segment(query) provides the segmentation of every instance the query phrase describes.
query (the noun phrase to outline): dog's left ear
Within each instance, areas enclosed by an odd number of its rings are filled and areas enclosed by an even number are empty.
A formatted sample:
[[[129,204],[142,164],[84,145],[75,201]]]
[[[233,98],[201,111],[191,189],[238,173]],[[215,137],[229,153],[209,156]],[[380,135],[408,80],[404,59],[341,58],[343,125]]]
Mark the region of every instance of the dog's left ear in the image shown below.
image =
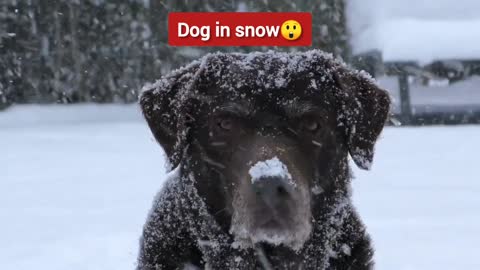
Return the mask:
[[[383,128],[389,114],[390,102],[389,96],[386,91],[378,87],[372,78],[366,73],[341,68],[335,73],[334,77],[341,92],[335,95],[340,99],[339,118],[346,133],[347,146],[350,154],[356,165],[362,169],[366,170],[370,169],[373,161],[375,143]]]
[[[185,105],[182,98],[193,79],[195,73],[198,69],[198,63],[182,68],[164,77],[152,85],[145,86],[140,96],[140,105],[144,116],[155,138],[164,150],[169,161],[171,169],[175,168],[180,163],[186,144],[186,114],[183,110]]]

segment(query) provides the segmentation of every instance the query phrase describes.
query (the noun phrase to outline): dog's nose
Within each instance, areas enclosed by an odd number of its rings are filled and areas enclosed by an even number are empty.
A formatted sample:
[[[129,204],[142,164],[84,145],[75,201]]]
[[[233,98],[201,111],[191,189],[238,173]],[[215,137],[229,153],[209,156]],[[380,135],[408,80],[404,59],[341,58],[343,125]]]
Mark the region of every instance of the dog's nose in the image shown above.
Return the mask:
[[[279,176],[263,176],[253,181],[253,186],[255,193],[265,201],[275,204],[286,199],[290,199],[292,191],[292,186],[287,178]]]

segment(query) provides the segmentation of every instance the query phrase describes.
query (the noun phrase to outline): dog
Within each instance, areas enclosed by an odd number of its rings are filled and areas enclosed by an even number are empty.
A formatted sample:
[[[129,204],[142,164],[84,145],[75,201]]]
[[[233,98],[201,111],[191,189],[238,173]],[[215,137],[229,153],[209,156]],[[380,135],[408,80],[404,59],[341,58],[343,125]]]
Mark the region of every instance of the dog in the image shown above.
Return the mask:
[[[388,117],[390,102],[388,94],[376,85],[368,74],[350,69],[342,62],[319,50],[305,52],[283,53],[270,51],[246,54],[234,53],[213,53],[168,74],[154,84],[144,87],[140,97],[140,104],[145,118],[154,136],[165,151],[171,170],[165,185],[156,197],[143,230],[138,259],[137,270],[172,269],[372,269],[374,264],[372,242],[351,201],[349,155],[356,165],[363,169],[369,169],[373,161],[374,145]]]

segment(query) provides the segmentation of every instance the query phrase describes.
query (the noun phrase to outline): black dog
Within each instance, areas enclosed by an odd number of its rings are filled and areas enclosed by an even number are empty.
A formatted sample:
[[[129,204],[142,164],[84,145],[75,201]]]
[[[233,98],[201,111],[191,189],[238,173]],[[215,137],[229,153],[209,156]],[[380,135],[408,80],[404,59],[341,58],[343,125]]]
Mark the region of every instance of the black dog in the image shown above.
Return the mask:
[[[386,92],[378,88],[368,75],[348,69],[343,63],[319,50],[299,53],[210,54],[164,77],[155,84],[144,89],[140,102],[146,119],[154,135],[165,151],[173,169],[165,186],[157,197],[145,226],[140,245],[138,269],[182,269],[187,266],[213,269],[371,269],[373,252],[368,235],[351,202],[348,153],[359,167],[368,170],[373,158],[374,144],[384,125],[388,114],[390,101]]]

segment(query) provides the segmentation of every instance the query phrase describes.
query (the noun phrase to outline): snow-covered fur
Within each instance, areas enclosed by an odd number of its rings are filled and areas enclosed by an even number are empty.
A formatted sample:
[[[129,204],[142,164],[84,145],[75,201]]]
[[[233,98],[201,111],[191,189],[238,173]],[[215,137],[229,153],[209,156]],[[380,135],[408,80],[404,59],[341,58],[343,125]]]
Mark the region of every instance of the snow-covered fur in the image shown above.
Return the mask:
[[[141,237],[138,270],[169,269],[181,269],[194,266],[211,269],[372,269],[373,250],[364,226],[357,215],[351,201],[348,153],[360,168],[369,169],[372,162],[375,142],[382,129],[389,111],[389,100],[387,94],[376,86],[374,81],[366,74],[349,69],[345,64],[318,50],[308,52],[286,53],[271,52],[244,54],[209,54],[185,67],[175,71],[155,83],[144,88],[140,101],[146,119],[155,137],[165,150],[171,171],[166,183],[155,199]],[[196,156],[192,152],[192,123],[202,120],[198,115],[199,107],[209,107],[213,95],[229,100],[235,100],[248,92],[257,91],[274,100],[277,91],[294,87],[301,87],[300,95],[316,95],[320,93],[336,116],[336,131],[344,142],[329,147],[340,153],[337,160],[327,162],[329,174],[321,179],[313,179],[311,210],[311,231],[307,240],[297,251],[281,246],[244,245],[237,242],[229,231],[229,220],[218,218],[209,209],[208,203],[215,204],[215,193],[204,186],[219,183],[215,177],[204,170]],[[279,160],[273,160],[256,165],[250,173],[253,177],[260,171],[271,171],[270,164]],[[292,178],[286,168],[283,173]],[[304,82],[300,85],[297,80],[301,77]]]

